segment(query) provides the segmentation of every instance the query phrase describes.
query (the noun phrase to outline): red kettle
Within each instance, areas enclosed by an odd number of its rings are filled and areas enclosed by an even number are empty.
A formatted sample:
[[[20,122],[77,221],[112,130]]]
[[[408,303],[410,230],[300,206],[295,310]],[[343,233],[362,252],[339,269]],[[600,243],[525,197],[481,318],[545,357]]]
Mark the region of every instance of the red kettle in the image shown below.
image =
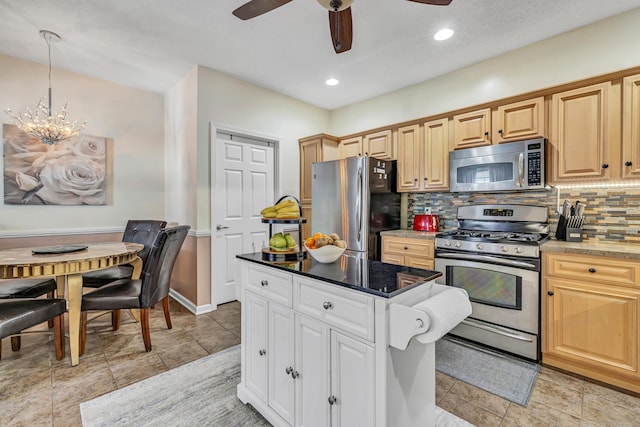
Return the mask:
[[[428,231],[435,232],[439,231],[440,224],[438,215],[428,214],[418,214],[414,216],[413,229],[415,231]]]

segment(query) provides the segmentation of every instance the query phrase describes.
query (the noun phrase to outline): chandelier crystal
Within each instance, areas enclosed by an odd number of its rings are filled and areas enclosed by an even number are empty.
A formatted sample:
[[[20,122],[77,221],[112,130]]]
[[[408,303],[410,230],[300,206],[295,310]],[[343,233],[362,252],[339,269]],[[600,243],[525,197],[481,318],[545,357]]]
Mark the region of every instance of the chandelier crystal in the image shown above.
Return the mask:
[[[86,122],[78,124],[77,120],[71,121],[67,120],[67,103],[63,105],[61,111],[56,114],[52,114],[51,103],[51,53],[50,42],[56,42],[61,40],[60,36],[50,31],[45,30],[41,30],[40,35],[44,38],[47,43],[49,56],[49,74],[48,105],[41,99],[36,105],[35,110],[28,108],[26,112],[15,115],[11,109],[7,109],[6,112],[13,121],[22,131],[48,145],[52,145],[70,138],[78,134],[85,126]]]

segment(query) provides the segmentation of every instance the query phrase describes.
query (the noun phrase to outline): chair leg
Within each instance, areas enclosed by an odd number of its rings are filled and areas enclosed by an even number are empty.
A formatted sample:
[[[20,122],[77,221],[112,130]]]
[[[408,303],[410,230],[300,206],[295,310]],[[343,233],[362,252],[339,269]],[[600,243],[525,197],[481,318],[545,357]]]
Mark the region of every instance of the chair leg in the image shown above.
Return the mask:
[[[62,360],[65,355],[64,332],[64,323],[63,316],[59,315],[53,319],[54,329],[54,340],[56,356],[56,360]]]
[[[87,330],[88,312],[84,310],[81,314],[80,319],[80,332],[79,355],[81,356],[84,354],[86,346],[86,334]]]
[[[51,320],[48,320],[48,325],[49,329],[53,328],[54,326],[54,324],[53,319],[49,319]],[[49,292],[46,294],[48,299],[50,299],[54,298],[54,292],[52,291],[53,292]]]
[[[163,300],[163,305],[164,315],[168,329],[172,329],[172,325],[169,308],[169,296],[166,296]]]
[[[112,315],[112,329],[116,332],[119,328],[121,316],[121,313],[119,309],[115,309],[117,310],[112,310],[111,317]]]
[[[146,352],[151,352],[152,348],[150,336],[149,317],[149,308],[140,308],[141,321],[142,333]]]
[[[21,336],[12,336],[11,339],[12,350],[15,351],[19,351],[21,347]]]

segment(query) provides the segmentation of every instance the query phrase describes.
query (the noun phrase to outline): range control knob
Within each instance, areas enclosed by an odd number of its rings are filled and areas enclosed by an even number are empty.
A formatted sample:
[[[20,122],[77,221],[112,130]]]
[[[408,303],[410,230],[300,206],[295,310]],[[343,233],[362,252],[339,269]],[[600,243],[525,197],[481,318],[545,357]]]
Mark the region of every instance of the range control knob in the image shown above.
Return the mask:
[[[519,254],[523,252],[523,248],[520,246],[519,246],[515,248],[515,252]]]
[[[455,245],[456,248],[460,248],[462,246],[461,242],[456,242]]]
[[[501,247],[501,251],[506,253],[507,251],[508,253],[509,249],[506,245],[502,245]]]
[[[444,244],[446,247],[450,247],[451,245],[451,241],[447,240],[447,242],[446,240]]]
[[[479,250],[483,250],[484,248],[484,246],[480,243],[479,242],[476,246],[477,249]]]

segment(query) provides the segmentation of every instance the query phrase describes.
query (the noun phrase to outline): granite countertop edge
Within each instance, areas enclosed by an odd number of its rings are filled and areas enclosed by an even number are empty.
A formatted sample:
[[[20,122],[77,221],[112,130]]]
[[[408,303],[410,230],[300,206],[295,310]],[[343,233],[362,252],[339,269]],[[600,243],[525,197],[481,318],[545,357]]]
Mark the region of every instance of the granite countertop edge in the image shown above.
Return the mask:
[[[615,243],[595,241],[569,242],[552,239],[543,244],[540,248],[542,252],[555,252],[599,256],[603,256],[622,259],[636,260],[640,260],[640,244],[620,243]]]

